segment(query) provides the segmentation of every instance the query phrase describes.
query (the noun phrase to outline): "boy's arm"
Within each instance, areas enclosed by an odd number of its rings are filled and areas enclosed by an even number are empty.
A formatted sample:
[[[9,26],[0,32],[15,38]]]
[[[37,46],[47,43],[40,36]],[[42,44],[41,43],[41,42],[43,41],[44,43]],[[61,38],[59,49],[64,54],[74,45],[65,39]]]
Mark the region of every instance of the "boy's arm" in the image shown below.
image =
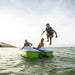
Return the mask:
[[[41,35],[44,35],[42,34],[46,31],[44,30]]]
[[[25,43],[24,46],[20,49],[23,49],[25,47]]]
[[[43,44],[42,42],[40,45],[38,45],[37,49],[41,48]]]
[[[33,47],[33,49],[37,49],[41,48],[42,44],[42,42],[40,46],[39,44],[37,48]]]
[[[58,37],[57,34],[57,33],[53,28],[52,30],[54,33],[55,31],[56,39]]]

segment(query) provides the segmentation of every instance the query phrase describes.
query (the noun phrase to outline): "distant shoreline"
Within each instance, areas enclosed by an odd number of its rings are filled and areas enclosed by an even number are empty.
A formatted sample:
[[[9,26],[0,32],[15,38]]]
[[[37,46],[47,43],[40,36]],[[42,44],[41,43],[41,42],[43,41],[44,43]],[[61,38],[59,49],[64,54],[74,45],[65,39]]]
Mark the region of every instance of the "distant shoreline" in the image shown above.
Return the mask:
[[[15,48],[17,47],[6,43],[0,42],[0,48],[7,48],[5,47],[11,48]]]

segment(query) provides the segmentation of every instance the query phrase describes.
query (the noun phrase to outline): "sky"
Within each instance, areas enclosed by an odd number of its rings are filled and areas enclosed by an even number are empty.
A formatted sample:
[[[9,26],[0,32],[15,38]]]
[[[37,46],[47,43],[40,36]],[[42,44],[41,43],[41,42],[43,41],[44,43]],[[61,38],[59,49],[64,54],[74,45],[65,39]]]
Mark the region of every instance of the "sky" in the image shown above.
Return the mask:
[[[33,46],[37,46],[37,45],[40,41],[41,38],[44,38],[45,40],[45,46],[49,47],[70,46],[75,46],[75,33],[74,35],[75,31],[75,0],[0,0],[0,42],[3,42],[14,45],[19,47],[23,45],[25,39],[29,40],[28,41],[33,43]],[[49,43],[46,42],[46,33],[45,33],[41,36],[42,31],[44,31],[46,27],[46,24],[49,23],[53,29],[57,32],[58,36],[58,38],[55,38],[55,34],[52,42],[52,46],[49,46]]]

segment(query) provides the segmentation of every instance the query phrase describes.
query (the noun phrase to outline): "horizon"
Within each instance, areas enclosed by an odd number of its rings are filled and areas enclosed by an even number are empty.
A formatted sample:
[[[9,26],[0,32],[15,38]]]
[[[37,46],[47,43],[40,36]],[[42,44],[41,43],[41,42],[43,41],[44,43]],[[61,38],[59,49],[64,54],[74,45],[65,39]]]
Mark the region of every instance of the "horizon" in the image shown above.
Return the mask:
[[[33,46],[37,46],[40,41],[41,38],[43,37],[45,40],[46,41],[46,33],[43,34],[43,36],[41,36],[42,31],[45,30],[46,24],[47,23],[49,23],[53,29],[57,32],[58,36],[58,38],[55,38],[55,34],[54,36],[52,44],[52,46],[51,46],[46,42],[45,42],[45,46],[51,47],[60,46],[58,47],[62,46],[60,47],[67,46],[75,46],[75,34],[74,36],[75,28],[75,0],[67,0],[69,1],[65,0],[34,0],[36,1],[32,0],[0,0],[0,42],[2,42],[14,45],[20,47],[18,46],[23,46],[24,42],[25,39],[29,40],[28,41],[33,43]]]
[[[51,46],[47,45],[49,46],[46,45],[45,47],[71,47],[75,47],[75,43],[72,42],[72,44],[67,45],[67,42],[65,46],[65,43],[64,46],[62,42],[60,45],[53,45],[55,46],[49,45]],[[5,44],[17,47],[22,47],[23,46],[23,42],[20,46],[17,45],[14,45],[14,44],[7,42],[9,43],[4,42],[0,42],[0,43],[4,43]],[[32,47],[34,46],[33,44]],[[63,46],[61,46],[61,45],[62,45]]]

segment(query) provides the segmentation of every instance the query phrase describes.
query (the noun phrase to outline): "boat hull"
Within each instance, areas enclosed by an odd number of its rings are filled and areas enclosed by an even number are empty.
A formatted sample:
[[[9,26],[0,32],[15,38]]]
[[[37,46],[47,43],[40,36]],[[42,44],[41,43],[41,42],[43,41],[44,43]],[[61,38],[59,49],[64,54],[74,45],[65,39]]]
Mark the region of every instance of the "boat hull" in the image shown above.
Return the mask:
[[[22,57],[29,58],[35,58],[48,57],[52,57],[53,55],[53,51],[49,50],[47,50],[44,48],[38,49],[40,50],[33,49],[30,47],[25,47],[21,55]]]
[[[20,56],[27,58],[39,58],[39,52],[29,52],[23,51],[23,54]]]

